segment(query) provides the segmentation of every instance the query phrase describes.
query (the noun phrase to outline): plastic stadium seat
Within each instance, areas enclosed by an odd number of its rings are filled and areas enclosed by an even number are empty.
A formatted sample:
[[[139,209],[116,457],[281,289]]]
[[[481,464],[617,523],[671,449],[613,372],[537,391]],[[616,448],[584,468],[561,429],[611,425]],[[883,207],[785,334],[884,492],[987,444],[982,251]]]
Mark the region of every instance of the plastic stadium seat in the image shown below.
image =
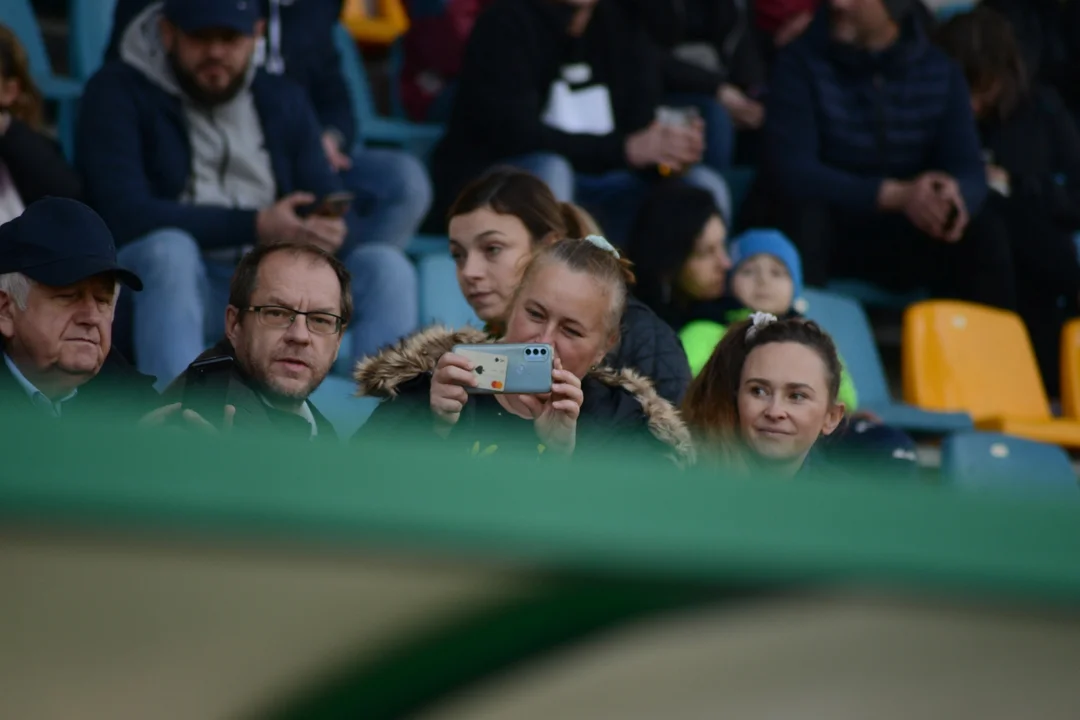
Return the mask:
[[[0,12],[0,22],[12,29],[27,53],[31,73],[44,98],[58,102],[58,133],[60,142],[68,158],[73,157],[74,135],[74,123],[78,100],[82,91],[81,83],[54,74],[40,29],[29,0],[3,0],[3,8]]]
[[[1080,420],[1053,418],[1027,332],[1019,317],[1012,313],[975,304],[953,301],[927,301],[910,306],[904,314],[902,346],[904,395],[906,400],[925,409],[956,411],[967,410],[979,428],[1080,449]]]
[[[341,57],[341,66],[349,90],[362,141],[399,147],[423,157],[429,153],[443,133],[443,127],[435,125],[418,124],[403,120],[384,118],[377,114],[362,60],[352,37],[344,26],[339,24],[335,29],[334,39]]]
[[[942,434],[974,428],[971,416],[962,412],[937,412],[924,410],[892,400],[884,368],[875,342],[870,324],[861,306],[853,299],[827,292],[809,289],[803,292],[807,305],[806,315],[821,325],[834,339],[858,393],[860,409],[873,411],[887,424],[916,432]]]
[[[485,325],[475,314],[463,296],[457,282],[453,260],[448,254],[432,254],[420,258],[417,262],[420,292],[420,323],[421,327],[433,324],[441,324],[454,328],[459,328],[469,325],[479,328]]]
[[[69,41],[68,46],[70,73],[81,82],[86,82],[102,64],[111,33],[113,16],[116,0],[69,0]]]
[[[855,279],[838,279],[829,281],[827,288],[830,292],[854,298],[864,305],[870,307],[901,310],[914,303],[927,299],[930,294],[924,289],[916,289],[909,292],[895,292],[866,281]]]
[[[1056,446],[995,433],[968,432],[955,434],[945,439],[942,444],[941,471],[943,481],[949,485],[973,488],[1011,488],[1035,491],[1056,489],[1074,492],[1078,491],[1077,477],[1066,452]]]
[[[348,439],[363,425],[380,402],[377,398],[355,397],[356,385],[351,379],[330,374],[309,398],[315,406],[333,425],[341,439]]]
[[[1066,323],[1062,328],[1060,356],[1060,388],[1062,412],[1063,416],[1073,419],[1080,420],[1080,319],[1075,319]]]

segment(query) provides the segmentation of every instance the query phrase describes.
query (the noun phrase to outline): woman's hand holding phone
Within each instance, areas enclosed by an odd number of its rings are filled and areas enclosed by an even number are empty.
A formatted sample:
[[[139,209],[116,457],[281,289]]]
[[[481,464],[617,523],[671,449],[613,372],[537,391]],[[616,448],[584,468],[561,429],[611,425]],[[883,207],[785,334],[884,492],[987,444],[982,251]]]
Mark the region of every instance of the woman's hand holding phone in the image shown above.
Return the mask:
[[[573,453],[576,442],[576,426],[583,400],[583,395],[580,379],[562,368],[561,361],[556,357],[554,361],[551,392],[544,400],[532,395],[512,395],[512,402],[526,408],[534,419],[534,427],[539,438],[549,450],[566,456]]]
[[[472,364],[464,357],[448,352],[441,356],[432,376],[429,401],[432,412],[445,428],[452,426],[457,422],[468,399],[467,387],[476,387],[477,381],[472,371]]]

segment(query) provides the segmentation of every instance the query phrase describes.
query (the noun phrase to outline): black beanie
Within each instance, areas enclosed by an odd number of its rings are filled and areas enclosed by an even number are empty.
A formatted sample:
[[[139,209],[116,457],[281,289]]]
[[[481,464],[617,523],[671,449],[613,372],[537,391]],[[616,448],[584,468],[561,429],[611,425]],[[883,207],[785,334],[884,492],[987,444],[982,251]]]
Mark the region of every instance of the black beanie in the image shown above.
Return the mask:
[[[919,0],[883,0],[886,9],[891,18],[898,23],[902,23],[914,9],[915,4]]]

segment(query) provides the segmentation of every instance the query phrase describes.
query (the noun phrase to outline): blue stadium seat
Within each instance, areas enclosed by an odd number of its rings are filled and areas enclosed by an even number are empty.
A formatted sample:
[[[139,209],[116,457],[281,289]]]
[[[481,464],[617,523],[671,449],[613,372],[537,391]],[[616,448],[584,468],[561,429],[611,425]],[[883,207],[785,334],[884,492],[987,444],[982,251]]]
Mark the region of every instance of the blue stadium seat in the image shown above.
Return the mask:
[[[348,439],[364,424],[379,402],[376,398],[362,397],[355,397],[356,385],[351,379],[330,375],[323,382],[310,398],[315,407],[333,424],[339,436],[343,439]]]
[[[806,289],[803,294],[807,302],[806,316],[820,324],[834,339],[858,393],[860,408],[874,412],[886,423],[913,432],[940,434],[973,429],[973,420],[965,413],[937,412],[927,411],[893,400],[890,393],[885,372],[868,319],[858,302],[853,299],[825,291]]]
[[[889,309],[902,310],[909,305],[929,298],[929,292],[924,289],[917,289],[906,293],[891,291],[869,282],[856,279],[836,279],[828,282],[827,289],[833,293],[850,297],[855,299],[865,306]]]
[[[977,489],[1010,489],[1034,492],[1058,491],[1064,493],[1076,493],[1079,499],[1077,478],[1067,454],[1061,447],[996,433],[964,432],[955,434],[945,439],[942,445],[941,472],[943,483],[952,486]]]
[[[82,91],[81,83],[54,74],[41,31],[29,0],[4,0],[3,9],[0,13],[0,22],[12,29],[26,50],[33,79],[45,98],[58,103],[58,134],[61,146],[69,159],[73,158],[74,142],[74,125],[77,103]]]
[[[484,324],[475,314],[463,296],[457,282],[454,263],[451,257],[446,253],[426,255],[417,261],[420,292],[420,323],[421,327],[433,324],[442,324],[452,328],[459,328],[469,325],[479,328]]]
[[[113,16],[116,0],[69,0],[69,41],[68,46],[70,71],[72,76],[85,83],[101,65],[111,34]]]
[[[341,57],[342,70],[349,90],[362,141],[370,143],[395,146],[412,152],[421,157],[427,156],[443,133],[443,127],[435,125],[418,124],[403,120],[381,117],[376,111],[362,60],[352,37],[340,23],[335,29],[334,39]]]

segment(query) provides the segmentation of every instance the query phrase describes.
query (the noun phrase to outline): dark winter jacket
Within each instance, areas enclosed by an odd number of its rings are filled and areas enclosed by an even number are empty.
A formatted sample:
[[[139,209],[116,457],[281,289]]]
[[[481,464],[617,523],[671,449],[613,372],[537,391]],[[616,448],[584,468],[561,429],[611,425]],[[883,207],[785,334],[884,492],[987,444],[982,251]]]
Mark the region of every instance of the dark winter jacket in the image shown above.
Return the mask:
[[[572,38],[566,33],[574,10],[569,4],[540,0],[497,0],[477,21],[467,47],[447,133],[436,149],[432,165],[439,207],[447,207],[464,185],[498,161],[541,151],[564,156],[578,173],[595,174],[626,168],[625,138],[651,123],[666,91],[690,90],[681,78],[670,75],[673,65],[649,36],[648,29],[617,0],[600,0],[582,38]],[[591,69],[581,87],[604,84],[610,92],[614,131],[604,135],[563,132],[542,122],[552,85],[566,65],[585,64]]]
[[[7,169],[23,204],[28,205],[45,196],[52,196],[81,199],[81,187],[77,173],[68,165],[56,143],[48,137],[34,130],[19,119],[12,118],[6,131],[0,137],[0,161]]]
[[[578,422],[577,447],[588,452],[603,449],[652,447],[682,466],[692,464],[695,456],[689,432],[674,406],[658,394],[649,380],[630,369],[600,368],[590,372],[582,382],[584,400]],[[491,342],[483,331],[474,329],[454,331],[438,326],[424,330],[375,356],[359,362],[354,375],[358,385],[358,395],[386,398],[360,431],[359,439],[397,432],[424,432],[433,427],[430,405],[430,379],[439,358],[457,344]],[[500,408],[491,396],[472,396],[448,439],[471,446],[476,442],[481,453],[485,446],[510,444],[534,446],[537,442],[531,428],[517,418],[498,417]]]
[[[76,396],[62,404],[61,420],[65,422],[74,421],[96,422],[112,420],[125,424],[133,425],[147,413],[165,404],[153,387],[154,378],[138,373],[116,349],[110,351],[97,375],[79,387]],[[33,420],[49,418],[42,410],[36,407],[16,378],[12,375],[4,361],[0,357],[0,413],[8,419],[13,416]]]
[[[691,379],[690,369],[685,352],[673,328],[665,322],[649,307],[635,298],[630,297],[623,315],[620,342],[604,361],[613,368],[634,370],[651,380],[660,396],[676,406],[680,406]]]
[[[332,34],[342,12],[343,0],[294,0],[287,4],[281,4],[275,0],[262,0],[264,17],[269,18],[274,11],[280,13],[281,33],[280,53],[284,63],[284,74],[299,84],[306,90],[323,129],[334,129],[343,137],[342,147],[351,148],[356,141],[357,121],[353,112],[348,89],[341,70],[340,59]],[[155,0],[117,0],[113,17],[113,29],[106,55],[106,61],[119,59],[120,39],[131,21],[150,5],[155,4]],[[273,53],[273,47],[268,47],[268,53]]]
[[[969,213],[977,213],[987,193],[984,165],[966,83],[960,67],[929,42],[923,25],[913,13],[903,24],[900,38],[889,48],[876,54],[832,41],[828,5],[820,10],[807,31],[780,52],[771,79],[765,127],[768,173],[784,194],[793,199],[822,202],[851,212],[874,213],[881,182],[887,178],[910,179],[928,170],[944,171],[957,179]]]
[[[192,153],[180,98],[170,94],[124,61],[112,61],[98,71],[88,83],[83,96],[76,140],[76,165],[83,178],[88,203],[105,219],[120,246],[160,228],[176,228],[190,233],[204,250],[256,244],[256,210],[184,203],[179,200],[191,181]],[[250,86],[273,170],[277,198],[302,190],[320,197],[343,190],[339,176],[329,166],[322,147],[320,125],[303,90],[290,80],[257,71]],[[360,219],[351,211],[346,217],[349,233],[347,244],[360,240]]]

